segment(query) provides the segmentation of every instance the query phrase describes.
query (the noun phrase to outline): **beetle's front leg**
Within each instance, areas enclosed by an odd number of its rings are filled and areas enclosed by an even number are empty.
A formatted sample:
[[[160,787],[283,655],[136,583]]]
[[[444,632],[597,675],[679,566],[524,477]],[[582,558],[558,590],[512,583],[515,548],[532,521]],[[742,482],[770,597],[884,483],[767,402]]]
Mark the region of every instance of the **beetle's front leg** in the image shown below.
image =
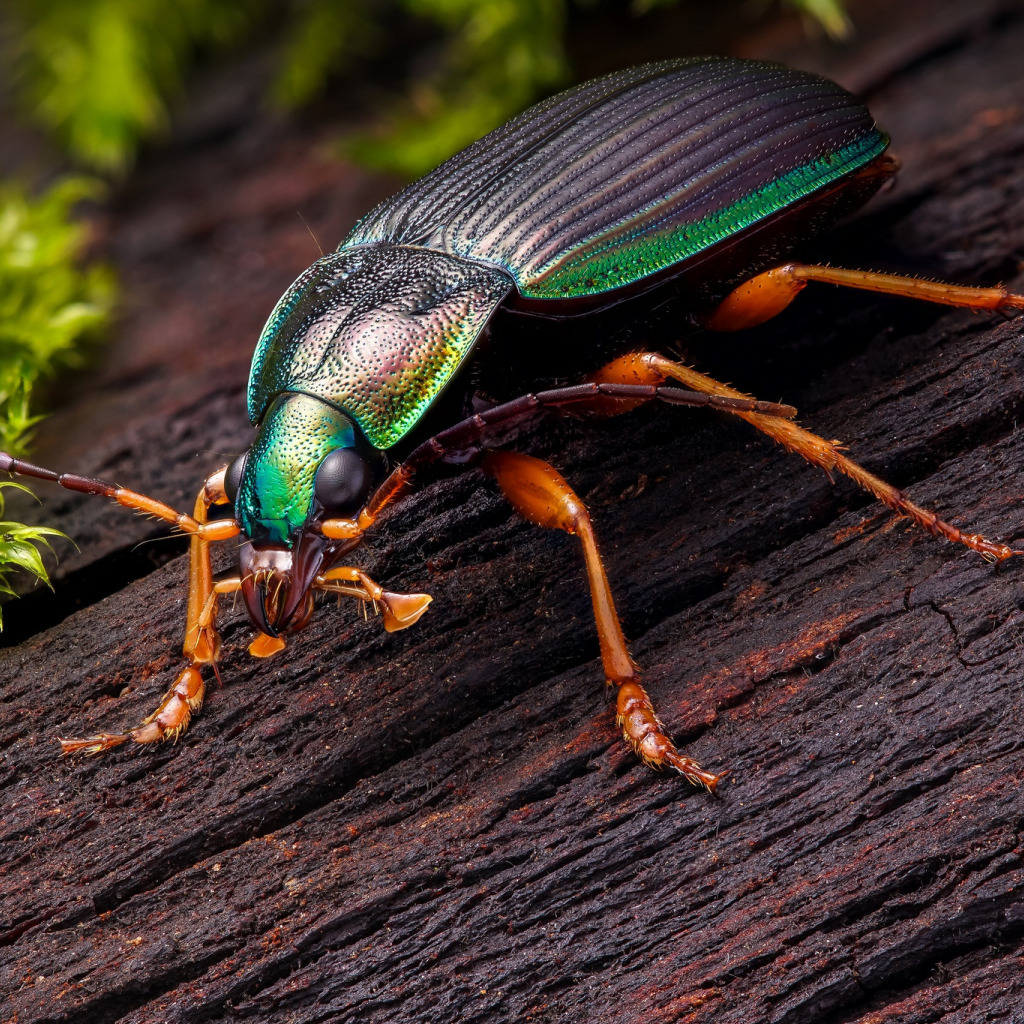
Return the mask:
[[[542,527],[561,529],[578,537],[582,545],[598,632],[603,665],[608,684],[618,686],[617,719],[626,740],[647,765],[657,768],[669,766],[679,771],[690,782],[714,792],[721,776],[702,769],[696,761],[679,753],[666,732],[640,682],[638,669],[630,657],[615,608],[608,581],[597,547],[589,514],[582,502],[557,471],[542,461],[519,453],[491,450],[482,459],[482,468],[494,477],[513,507],[528,520]]]
[[[193,714],[201,708],[205,693],[205,685],[200,669],[205,663],[215,668],[220,652],[220,637],[216,628],[217,598],[221,594],[238,590],[241,582],[236,578],[214,582],[210,552],[211,539],[223,539],[222,535],[230,536],[232,525],[229,520],[210,524],[208,518],[211,505],[227,503],[223,469],[206,480],[196,500],[193,516],[198,528],[191,533],[189,567],[189,595],[183,652],[187,662],[155,711],[136,728],[122,734],[100,734],[90,737],[59,740],[63,753],[85,752],[95,754],[122,744],[130,739],[142,744],[176,738],[187,728]]]
[[[424,613],[432,600],[431,596],[423,593],[399,593],[386,591],[361,570],[351,567],[335,567],[316,577],[314,586],[319,590],[351,596],[363,601],[372,603],[382,610],[383,623],[386,631],[395,632],[415,624]]]

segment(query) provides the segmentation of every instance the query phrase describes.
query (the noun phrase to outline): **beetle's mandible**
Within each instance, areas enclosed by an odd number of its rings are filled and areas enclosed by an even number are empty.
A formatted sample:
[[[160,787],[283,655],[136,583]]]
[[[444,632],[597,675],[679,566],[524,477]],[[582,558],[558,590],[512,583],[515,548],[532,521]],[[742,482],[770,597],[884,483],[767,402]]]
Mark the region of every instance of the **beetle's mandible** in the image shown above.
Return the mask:
[[[739,417],[827,472],[838,471],[923,528],[998,561],[1022,552],[957,529],[847,458],[836,445],[796,425],[792,407],[758,401],[662,355],[602,340],[547,344],[540,356],[515,342],[516,324],[526,315],[565,325],[568,318],[624,303],[653,288],[673,290],[695,322],[715,332],[756,326],[785,308],[808,282],[824,282],[976,309],[1024,310],[1024,297],[1001,288],[975,288],[785,261],[792,244],[863,204],[896,170],[885,135],[859,100],[826,79],[771,63],[721,58],[694,58],[646,65],[596,79],[544,101],[467,148],[366,215],[339,247],[302,273],[273,310],[255,349],[248,389],[248,411],[257,433],[249,450],[204,483],[190,516],[142,494],[92,478],[56,473],[0,453],[0,468],[103,496],[176,525],[190,535],[190,575],[183,669],[155,712],[129,733],[60,740],[64,752],[105,750],[131,739],[144,744],[178,736],[204,701],[203,666],[215,667],[220,653],[218,598],[239,591],[257,633],[249,652],[270,655],[309,620],[319,591],[377,603],[388,631],[411,627],[427,609],[428,595],[387,592],[358,568],[342,564],[382,513],[408,490],[416,473],[431,464],[480,465],[527,520],[576,535],[583,548],[606,679],[617,689],[617,714],[625,739],[648,765],[672,767],[713,792],[720,778],[675,749],[644,690],[621,630],[587,510],[557,470],[535,458],[495,447],[545,409],[613,413],[646,402],[709,406]],[[238,572],[214,578],[210,543],[236,537],[241,537]],[[209,519],[211,506],[232,504],[233,519]],[[552,387],[572,370],[578,383]],[[526,395],[508,390],[529,379]]]

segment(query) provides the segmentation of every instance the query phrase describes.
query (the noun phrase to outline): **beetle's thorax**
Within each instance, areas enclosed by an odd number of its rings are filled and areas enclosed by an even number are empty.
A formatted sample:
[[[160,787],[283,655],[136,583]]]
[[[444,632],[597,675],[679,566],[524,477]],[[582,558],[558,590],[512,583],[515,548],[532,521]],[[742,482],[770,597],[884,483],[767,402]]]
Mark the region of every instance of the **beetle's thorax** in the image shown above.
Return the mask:
[[[250,418],[259,422],[274,397],[285,391],[314,395],[346,412],[372,445],[381,450],[397,444],[417,423],[468,356],[491,315],[515,284],[503,271],[485,264],[407,245],[371,244],[324,255],[296,280],[270,316],[254,355],[248,395]]]

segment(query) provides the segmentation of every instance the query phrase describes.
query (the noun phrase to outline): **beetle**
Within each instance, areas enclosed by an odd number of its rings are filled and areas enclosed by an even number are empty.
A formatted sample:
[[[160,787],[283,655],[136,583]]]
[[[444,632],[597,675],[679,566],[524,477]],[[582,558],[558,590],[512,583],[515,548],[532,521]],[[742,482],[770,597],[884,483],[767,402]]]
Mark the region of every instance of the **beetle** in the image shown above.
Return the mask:
[[[248,450],[204,482],[190,516],[148,496],[96,479],[55,472],[0,454],[0,468],[102,496],[175,525],[191,536],[184,666],[155,712],[130,732],[60,740],[63,752],[100,752],[130,740],[146,743],[179,736],[204,700],[203,668],[219,661],[218,597],[239,591],[257,633],[249,652],[273,655],[313,614],[315,593],[338,593],[378,605],[387,631],[408,628],[427,610],[429,595],[389,593],[358,568],[342,564],[383,512],[408,492],[416,473],[433,464],[479,465],[527,520],[576,535],[582,545],[606,680],[617,689],[617,720],[625,739],[647,765],[673,768],[713,792],[720,778],[677,750],[659,719],[627,649],[587,510],[557,470],[536,458],[498,447],[526,421],[545,410],[611,413],[652,401],[717,408],[738,417],[827,472],[842,472],[903,517],[996,561],[1022,552],[954,527],[847,458],[837,446],[795,424],[792,407],[756,400],[668,358],[599,336],[570,343],[566,324],[602,309],[631,310],[653,290],[672,289],[697,324],[716,332],[756,326],[784,309],[809,282],[823,282],[977,309],[1024,310],[1024,297],[1001,288],[975,288],[785,261],[792,244],[864,204],[897,170],[886,136],[859,99],[824,78],[771,63],[727,58],[691,58],[644,65],[598,78],[543,101],[475,143],[367,214],[339,246],[300,275],[273,309],[255,348],[246,400],[256,436]],[[210,544],[240,536],[238,572],[214,578]],[[527,342],[522,318],[553,325],[542,348]],[[231,504],[233,518],[210,519],[212,506]],[[515,393],[523,379],[550,384]]]

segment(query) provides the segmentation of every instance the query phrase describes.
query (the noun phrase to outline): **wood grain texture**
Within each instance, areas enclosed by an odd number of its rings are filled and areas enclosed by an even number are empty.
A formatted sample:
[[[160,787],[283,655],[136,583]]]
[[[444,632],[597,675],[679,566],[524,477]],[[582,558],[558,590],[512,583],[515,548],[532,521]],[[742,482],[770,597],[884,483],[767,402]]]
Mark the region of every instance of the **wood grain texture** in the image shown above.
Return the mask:
[[[95,501],[46,493],[46,511],[78,540],[52,602],[34,596],[4,612],[19,645],[0,651],[0,989],[5,1023],[541,1021],[838,1024],[1016,1020],[1024,1003],[1024,868],[1021,857],[1024,694],[1024,564],[997,567],[907,528],[842,482],[836,484],[721,417],[666,408],[599,423],[551,422],[522,438],[521,448],[554,461],[590,505],[628,637],[660,712],[688,753],[730,773],[717,800],[643,768],[620,746],[605,696],[581,564],[571,539],[522,524],[476,472],[431,486],[389,517],[367,552],[367,571],[395,589],[429,590],[436,601],[414,629],[390,637],[350,606],[323,609],[280,657],[260,663],[244,655],[250,631],[239,611],[225,615],[224,682],[177,745],[61,762],[54,737],[130,726],[151,710],[176,670],[184,605],[185,561],[132,552],[155,528]],[[247,443],[243,372],[263,315],[308,257],[294,205],[314,207],[327,236],[388,190],[344,169],[330,175],[298,129],[279,128],[178,151],[168,166],[149,168],[111,211],[107,246],[126,273],[130,303],[112,356],[49,423],[38,460],[136,485],[185,506],[206,470]],[[962,526],[1023,543],[1022,323],[819,289],[775,322],[742,337],[698,341],[690,355],[703,368],[767,398],[795,402],[803,421]],[[1024,245],[1024,12],[1015,4],[992,7],[970,32],[903,50],[865,14],[857,51],[877,82],[868,102],[906,163],[900,186],[810,252],[847,265],[906,269],[982,283],[1013,280]],[[231,168],[261,167],[252,184],[236,184]]]

